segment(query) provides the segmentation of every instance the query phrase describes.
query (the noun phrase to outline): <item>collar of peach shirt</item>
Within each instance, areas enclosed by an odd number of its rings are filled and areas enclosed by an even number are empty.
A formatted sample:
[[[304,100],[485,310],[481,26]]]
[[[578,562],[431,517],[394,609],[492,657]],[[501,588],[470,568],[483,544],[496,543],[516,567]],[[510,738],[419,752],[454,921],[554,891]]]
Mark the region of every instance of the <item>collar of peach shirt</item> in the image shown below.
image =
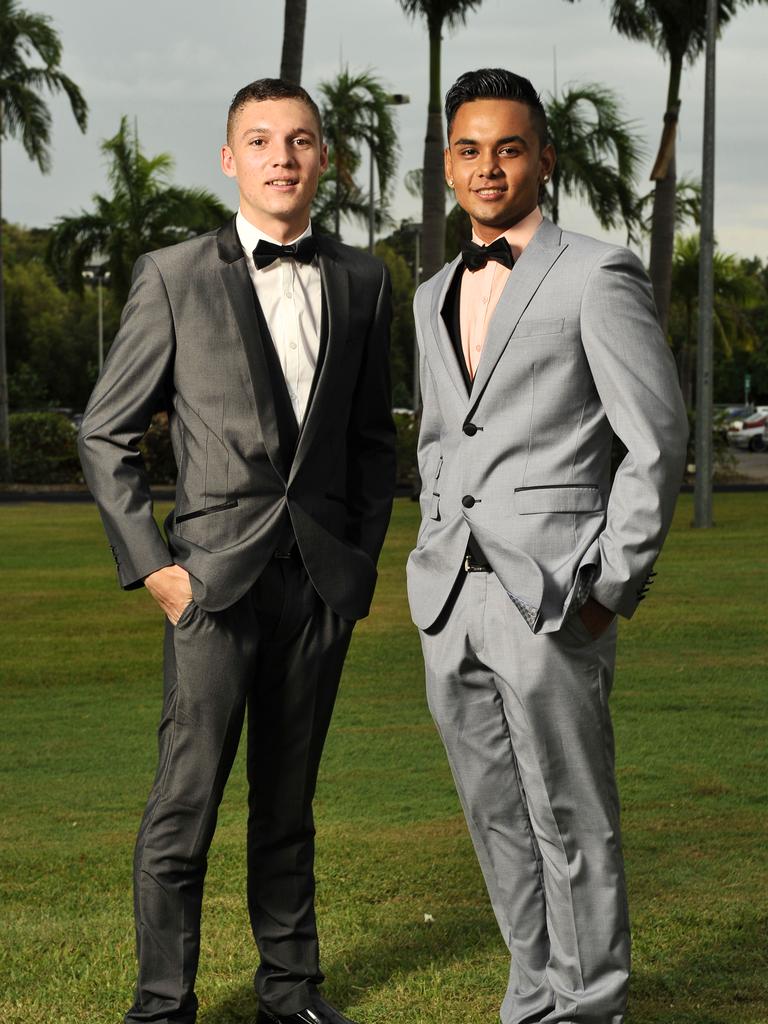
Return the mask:
[[[523,250],[531,240],[542,221],[543,217],[538,205],[533,211],[516,224],[502,232],[490,241],[494,241],[499,237],[505,237],[509,243],[515,260],[519,259]],[[473,230],[472,240],[480,245],[489,244],[482,241]]]

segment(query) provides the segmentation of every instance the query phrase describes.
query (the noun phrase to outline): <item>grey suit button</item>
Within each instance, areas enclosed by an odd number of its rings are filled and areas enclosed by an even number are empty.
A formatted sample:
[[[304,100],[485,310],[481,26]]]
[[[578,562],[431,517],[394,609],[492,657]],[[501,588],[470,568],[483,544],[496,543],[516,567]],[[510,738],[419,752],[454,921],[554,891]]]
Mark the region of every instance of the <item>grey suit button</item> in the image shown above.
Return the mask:
[[[463,432],[469,436],[473,436],[477,433],[478,429],[476,425],[472,423],[466,423],[463,427]]]
[[[462,499],[462,505],[466,508],[472,508],[476,502],[476,499],[471,495],[465,495]]]

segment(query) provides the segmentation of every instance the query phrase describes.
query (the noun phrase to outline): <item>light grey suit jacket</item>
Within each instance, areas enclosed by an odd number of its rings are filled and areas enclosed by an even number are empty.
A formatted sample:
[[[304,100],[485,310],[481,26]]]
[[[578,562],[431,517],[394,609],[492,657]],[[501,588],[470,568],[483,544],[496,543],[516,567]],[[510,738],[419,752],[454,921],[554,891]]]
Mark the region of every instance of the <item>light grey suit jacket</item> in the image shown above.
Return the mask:
[[[643,596],[671,520],[683,470],[688,429],[674,362],[658,325],[650,284],[638,259],[628,250],[563,230],[545,219],[516,263],[495,310],[470,395],[467,391],[441,310],[460,259],[455,260],[417,290],[414,306],[420,352],[423,411],[419,444],[422,526],[408,562],[408,592],[414,622],[422,629],[433,624],[444,607],[462,565],[470,530],[514,603],[534,632],[553,632],[588,591],[609,609],[629,618]],[[614,431],[628,450],[612,482],[611,450]]]
[[[395,453],[388,366],[390,294],[388,274],[380,261],[323,235],[317,235],[326,334],[323,357],[295,452],[286,452],[266,352],[272,340],[262,335],[252,284],[233,220],[220,230],[142,257],[138,262],[119,331],[90,400],[80,429],[79,448],[86,479],[98,504],[124,588],[140,586],[145,576],[162,566],[177,562],[190,572],[194,602],[211,612],[232,605],[256,580],[290,524],[311,581],[325,602],[343,618],[356,619],[367,614],[376,578],[375,566],[388,524],[394,487]],[[169,410],[172,443],[178,469],[175,509],[166,521],[167,542],[153,520],[151,494],[138,444],[155,410]]]

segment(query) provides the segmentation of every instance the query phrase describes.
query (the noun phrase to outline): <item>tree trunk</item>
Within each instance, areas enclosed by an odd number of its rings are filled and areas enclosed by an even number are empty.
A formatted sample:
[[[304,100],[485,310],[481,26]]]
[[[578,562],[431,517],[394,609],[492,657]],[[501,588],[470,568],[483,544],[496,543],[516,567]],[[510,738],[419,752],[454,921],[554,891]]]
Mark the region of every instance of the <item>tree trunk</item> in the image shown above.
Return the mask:
[[[670,56],[670,74],[666,112],[660,148],[651,176],[656,182],[653,205],[650,253],[650,276],[661,327],[665,335],[668,330],[675,228],[676,184],[676,138],[680,104],[679,94],[682,69],[682,57]]]
[[[443,155],[444,144],[443,121],[441,103],[441,26],[430,26],[429,32],[430,44],[430,93],[424,151],[423,189],[422,204],[422,227],[423,235],[422,256],[423,280],[430,278],[443,266],[445,259],[445,182]]]
[[[559,224],[559,205],[560,179],[556,164],[556,167],[551,179],[552,187],[552,201],[551,218],[554,224]]]
[[[12,476],[10,457],[9,415],[6,352],[3,248],[2,225],[2,145],[3,111],[2,101],[0,101],[0,482],[11,482]]]
[[[280,71],[280,79],[299,86],[301,81],[306,16],[307,0],[285,0],[283,42]]]

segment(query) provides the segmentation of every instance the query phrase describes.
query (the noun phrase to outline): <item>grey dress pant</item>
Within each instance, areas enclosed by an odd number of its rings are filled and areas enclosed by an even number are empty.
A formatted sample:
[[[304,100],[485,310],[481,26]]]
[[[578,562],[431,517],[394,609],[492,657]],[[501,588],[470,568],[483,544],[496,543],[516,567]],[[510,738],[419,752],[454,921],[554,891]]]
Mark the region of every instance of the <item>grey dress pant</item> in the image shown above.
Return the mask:
[[[594,642],[578,616],[568,619],[558,632],[533,635],[493,572],[463,573],[448,607],[435,625],[421,635],[425,660],[429,706],[446,749],[477,856],[502,933],[512,955],[508,986],[500,1014],[504,1024],[620,1024],[624,1016],[629,971],[630,939],[619,825],[619,803],[615,780],[613,736],[608,706],[615,658],[616,623]]]
[[[135,1001],[125,1019],[128,1024],[193,1024],[198,1009],[194,986],[198,963],[203,883],[219,805],[236,752],[247,709],[249,805],[247,842],[248,908],[261,962],[254,981],[261,1003],[276,1012],[290,1014],[310,1005],[315,987],[322,982],[314,908],[314,830],[312,803],[320,758],[353,625],[337,616],[319,598],[299,561],[275,558],[245,596],[226,610],[210,613],[191,603],[174,627],[166,622],[164,707],[159,732],[159,765],[137,840],[134,863],[134,886],[138,973]]]

